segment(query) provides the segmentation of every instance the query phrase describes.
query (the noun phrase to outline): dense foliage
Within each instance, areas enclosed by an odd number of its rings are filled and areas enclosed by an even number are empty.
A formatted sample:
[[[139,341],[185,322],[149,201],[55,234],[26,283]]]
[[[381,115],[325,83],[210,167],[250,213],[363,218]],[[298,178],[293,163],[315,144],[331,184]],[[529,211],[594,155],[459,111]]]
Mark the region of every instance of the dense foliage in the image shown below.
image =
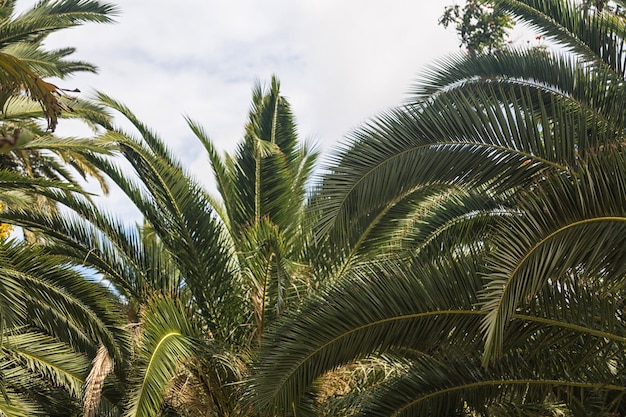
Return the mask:
[[[381,116],[353,134],[351,145],[336,155],[318,190],[318,239],[333,246],[328,262],[342,279],[284,319],[267,336],[254,379],[255,404],[279,415],[429,416],[434,415],[624,415],[624,271],[624,190],[626,122],[625,20],[616,11],[624,2],[616,2],[601,8],[563,0],[499,0],[493,5],[559,46],[548,50],[510,48],[448,57],[422,76],[411,103]],[[368,368],[367,378],[344,371]],[[338,374],[350,389],[337,390]]]
[[[125,336],[121,330],[123,316],[117,307],[118,301],[114,294],[89,280],[81,273],[82,263],[57,255],[38,243],[49,236],[36,236],[27,224],[21,231],[27,239],[7,239],[11,229],[9,219],[1,225],[0,254],[2,261],[0,269],[0,414],[8,416],[63,415],[77,414],[81,408],[83,389],[89,371],[91,358],[95,358],[99,345],[108,347],[114,356],[122,357],[118,341]],[[47,36],[59,30],[90,22],[108,22],[116,11],[112,6],[93,1],[42,1],[20,15],[15,15],[15,1],[2,1],[0,5],[0,152],[0,201],[3,212],[18,211],[25,207],[37,206],[49,212],[56,211],[56,202],[65,199],[76,200],[82,193],[77,177],[89,175],[102,179],[96,167],[87,161],[91,154],[109,152],[109,146],[98,140],[58,137],[51,133],[60,118],[80,118],[90,124],[107,124],[108,117],[101,107],[78,99],[71,107],[64,92],[42,79],[51,76],[64,77],[79,71],[95,71],[90,64],[71,60],[72,48],[50,51],[43,46]]]
[[[626,276],[626,61],[624,1],[526,0],[467,1],[466,6],[446,9],[442,23],[458,25],[462,42],[470,51],[445,58],[422,74],[409,103],[370,120],[332,154],[317,181],[311,181],[317,153],[297,137],[293,114],[276,78],[255,87],[242,141],[232,155],[220,155],[200,122],[187,123],[205,150],[220,195],[211,195],[174,157],[163,140],[120,102],[101,93],[95,103],[78,99],[70,109],[54,87],[47,102],[21,77],[48,77],[95,70],[92,65],[67,59],[74,50],[45,51],[43,41],[50,32],[79,24],[109,21],[116,9],[94,0],[44,0],[20,16],[13,15],[14,1],[0,2],[0,61],[19,64],[20,74],[0,68],[2,116],[0,132],[10,145],[0,156],[0,223],[20,228],[27,239],[0,236],[0,414],[8,416],[362,416],[626,416],[626,334],[624,284]],[[97,208],[74,179],[76,173],[114,182],[144,216],[143,224],[130,226]],[[520,21],[556,46],[542,49],[501,48],[508,26]],[[79,117],[97,129],[92,139],[60,138],[49,131],[63,117]],[[131,133],[112,125],[108,112],[116,112],[135,128]]]

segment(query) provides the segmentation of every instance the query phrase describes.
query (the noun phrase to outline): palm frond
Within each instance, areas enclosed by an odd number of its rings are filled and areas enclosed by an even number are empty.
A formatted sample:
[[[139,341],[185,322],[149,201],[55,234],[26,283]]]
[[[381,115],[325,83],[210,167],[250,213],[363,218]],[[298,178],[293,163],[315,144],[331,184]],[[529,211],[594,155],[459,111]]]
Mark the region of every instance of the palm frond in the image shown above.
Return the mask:
[[[543,35],[556,41],[564,47],[568,48],[588,62],[595,66],[604,65],[612,70],[622,78],[625,74],[624,49],[624,41],[626,37],[626,23],[617,16],[608,11],[591,13],[573,1],[555,0],[497,0],[496,3],[515,17]]]
[[[32,99],[40,104],[47,120],[49,129],[54,130],[58,122],[58,118],[66,106],[59,100],[59,96],[63,94],[56,86],[43,80],[26,66],[22,61],[6,53],[0,52],[0,82],[3,87],[0,97],[0,108],[4,108],[6,102],[13,96],[19,95],[23,89]]]
[[[620,137],[605,127],[589,126],[590,119],[584,110],[577,114],[568,99],[552,95],[540,95],[524,87],[487,86],[486,88],[444,92],[427,103],[391,112],[378,118],[369,126],[355,133],[353,145],[336,156],[318,192],[325,197],[317,208],[321,211],[319,235],[329,234],[339,241],[350,239],[346,231],[360,237],[374,226],[389,211],[421,188],[453,186],[468,189],[479,187],[501,191],[507,188],[515,189],[531,182],[545,170],[567,171],[576,169],[578,153],[602,143],[618,141]],[[500,98],[496,101],[492,100],[493,95]]]
[[[4,53],[9,54],[19,59],[42,78],[53,77],[63,78],[77,72],[90,72],[94,73],[98,71],[95,66],[86,62],[78,61],[72,61],[64,59],[75,52],[75,48],[66,48],[49,51],[43,50],[39,44],[21,42],[8,45],[2,49]]]
[[[35,42],[41,41],[49,34],[56,31],[77,26],[88,22],[99,23],[109,23],[118,12],[117,8],[112,5],[93,0],[63,0],[55,1],[45,0],[38,3],[32,8],[4,23],[0,32],[0,47],[22,41]]]
[[[297,201],[291,199],[291,186],[295,181],[302,157],[298,151],[296,129],[290,106],[286,99],[280,95],[280,85],[276,77],[273,77],[269,88],[266,92],[259,83],[253,90],[252,106],[245,129],[246,135],[243,142],[237,149],[236,153],[231,159],[231,174],[237,187],[237,203],[233,208],[231,224],[241,228],[254,223],[266,216],[282,229],[284,225],[292,223],[292,217]]]
[[[231,234],[233,233],[230,223],[229,213],[235,212],[237,194],[233,176],[218,153],[213,143],[204,128],[198,123],[188,118],[186,120],[189,127],[202,144],[207,152],[210,165],[216,181],[217,188],[224,205],[223,209],[214,202],[212,205]]]
[[[490,313],[484,323],[486,334],[485,361],[501,353],[503,324],[520,305],[523,298],[535,294],[550,281],[555,285],[563,278],[575,273],[600,281],[609,288],[618,284],[626,272],[622,266],[624,244],[621,240],[622,230],[626,224],[624,193],[620,191],[626,183],[625,162],[621,153],[611,152],[588,160],[588,165],[580,179],[559,175],[555,176],[524,196],[519,205],[524,212],[523,216],[505,222],[500,236],[496,237],[499,250],[494,252],[483,296],[483,308]],[[594,242],[592,247],[580,240],[579,235]]]
[[[194,351],[192,339],[197,333],[189,321],[187,313],[175,300],[162,297],[152,299],[144,312],[140,348],[137,358],[137,367],[139,371],[136,387],[129,396],[129,407],[125,415],[129,417],[145,417],[157,415],[163,402],[166,388],[174,376],[177,369],[185,359],[190,358]]]
[[[87,374],[88,362],[85,356],[78,353],[69,346],[58,341],[40,332],[28,331],[18,331],[12,330],[2,347],[5,355],[13,362],[14,366],[22,367],[34,375],[42,376],[56,386],[64,388],[75,398],[80,398],[84,381]]]
[[[611,70],[603,67],[596,68],[583,64],[575,57],[564,54],[547,54],[543,51],[532,49],[528,50],[506,50],[487,55],[472,56],[456,54],[440,60],[427,69],[413,89],[414,100],[420,101],[444,91],[468,88],[472,86],[496,83],[505,83],[511,85],[529,85],[546,93],[561,95],[574,101],[616,130],[623,129],[625,116],[618,103],[624,100],[625,89],[621,87],[620,80]],[[607,90],[606,85],[611,83],[611,88]]]
[[[484,314],[474,307],[480,280],[474,273],[475,265],[443,262],[422,266],[411,271],[390,263],[353,272],[353,279],[345,279],[301,307],[296,314],[289,315],[266,334],[261,353],[262,361],[252,379],[256,404],[262,408],[287,410],[292,403],[298,403],[317,378],[336,367],[374,352],[381,353],[386,350],[406,347],[427,355],[453,340],[460,341],[468,349],[478,349],[480,345],[480,323]]]

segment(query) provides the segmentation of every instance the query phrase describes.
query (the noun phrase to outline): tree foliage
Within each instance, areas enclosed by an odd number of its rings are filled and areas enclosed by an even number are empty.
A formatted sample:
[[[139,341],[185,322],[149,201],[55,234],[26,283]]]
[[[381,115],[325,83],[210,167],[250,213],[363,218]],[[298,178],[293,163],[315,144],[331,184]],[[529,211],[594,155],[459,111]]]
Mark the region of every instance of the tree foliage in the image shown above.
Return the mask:
[[[332,160],[315,195],[318,240],[333,249],[323,252],[328,271],[338,276],[336,283],[281,320],[267,335],[252,383],[253,403],[272,414],[291,416],[315,414],[331,409],[335,415],[385,416],[616,415],[624,414],[623,319],[624,246],[622,239],[626,205],[622,193],[626,168],[623,145],[626,133],[624,50],[626,23],[612,7],[580,7],[579,3],[562,0],[501,0],[493,2],[501,10],[562,47],[549,54],[536,49],[507,49],[448,57],[421,76],[411,103],[377,117],[352,135],[351,143]],[[367,385],[353,385],[356,396],[327,391],[338,371],[379,362],[387,363]]]
[[[84,62],[65,59],[74,52],[74,48],[66,48],[54,51],[45,51],[43,44],[49,34],[59,30],[73,27],[90,22],[111,22],[111,18],[116,12],[116,8],[111,5],[93,0],[87,1],[72,0],[56,1],[46,0],[39,2],[31,9],[18,16],[14,13],[15,1],[7,1],[0,3],[0,74],[0,109],[6,116],[7,108],[13,99],[26,96],[40,104],[48,124],[48,129],[54,130],[63,111],[71,111],[71,103],[65,99],[66,91],[42,79],[53,76],[62,78],[78,71],[95,71],[95,66]],[[11,145],[3,140],[1,146]]]
[[[503,10],[494,5],[494,3],[487,0],[467,0],[462,7],[458,4],[448,6],[444,9],[444,13],[439,20],[439,23],[446,28],[451,25],[454,26],[458,35],[462,46],[464,46],[470,54],[483,53],[490,53],[505,47],[508,32],[513,26],[513,19]]]
[[[67,165],[5,158],[7,169],[0,170],[0,193],[8,208],[0,213],[0,221],[37,232],[36,242],[0,241],[0,374],[0,411],[6,415],[213,416],[253,415],[260,416],[604,416],[626,414],[624,283],[626,275],[626,111],[626,24],[623,1],[523,0],[472,1],[447,9],[441,24],[456,24],[469,52],[442,59],[423,74],[408,103],[374,118],[353,133],[348,144],[330,157],[318,182],[309,184],[317,154],[298,139],[291,108],[274,76],[268,86],[255,86],[242,142],[231,155],[220,155],[205,129],[194,120],[187,123],[206,151],[220,196],[213,196],[184,169],[163,140],[122,104],[104,94],[82,114],[107,128],[94,143],[53,139],[47,147],[79,152],[83,166],[105,173],[143,214],[144,224],[129,226],[98,209],[64,173]],[[108,20],[99,2],[69,1],[43,1],[20,17],[3,14],[5,35],[16,40],[4,48],[41,75],[93,69],[89,64],[67,61],[68,51],[43,52],[40,42],[49,32],[78,22]],[[555,50],[499,48],[512,21],[520,21],[558,46]],[[19,149],[43,149],[44,129],[36,130],[35,113],[16,111],[0,132],[17,143],[26,129],[36,137]],[[119,113],[133,125],[133,134],[110,125],[99,111],[105,107]],[[36,195],[63,206],[63,213],[38,204],[18,204],[22,195]],[[62,13],[65,7],[76,7],[77,21]],[[13,106],[26,101],[12,91]]]
[[[310,290],[308,270],[304,266],[306,237],[310,236],[305,219],[306,187],[316,156],[307,146],[299,143],[289,103],[281,94],[278,80],[273,78],[269,87],[255,86],[244,139],[233,155],[220,156],[203,128],[189,119],[189,126],[206,149],[222,199],[211,196],[175,159],[163,141],[122,104],[103,94],[99,97],[102,104],[120,113],[134,125],[137,136],[113,128],[102,134],[101,140],[115,144],[118,158],[92,153],[88,161],[107,174],[126,194],[145,217],[142,226],[129,227],[103,213],[86,200],[60,194],[58,199],[72,214],[49,213],[34,206],[24,211],[10,210],[1,218],[10,223],[28,228],[46,238],[45,247],[56,255],[87,268],[110,284],[118,298],[118,310],[124,311],[128,322],[124,339],[95,353],[85,392],[84,415],[96,415],[97,411],[130,416],[152,416],[169,413],[201,413],[212,416],[227,416],[248,411],[241,408],[242,383],[249,375],[249,367],[265,329]],[[123,171],[118,165],[120,158],[129,162],[133,172]],[[125,357],[116,356],[114,349],[132,353]]]

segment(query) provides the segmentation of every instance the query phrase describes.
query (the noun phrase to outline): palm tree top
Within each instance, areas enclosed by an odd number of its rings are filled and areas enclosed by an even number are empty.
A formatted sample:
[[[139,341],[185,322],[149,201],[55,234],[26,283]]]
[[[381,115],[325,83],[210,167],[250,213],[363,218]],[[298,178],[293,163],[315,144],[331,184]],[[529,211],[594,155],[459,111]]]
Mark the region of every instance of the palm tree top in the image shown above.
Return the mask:
[[[74,48],[66,48],[54,51],[46,51],[43,44],[48,35],[59,30],[70,28],[86,23],[113,23],[113,17],[118,14],[118,8],[114,5],[96,0],[44,0],[37,3],[31,8],[18,15],[15,12],[16,1],[7,0],[0,3],[0,86],[0,108],[4,112],[12,97],[24,94],[41,105],[50,130],[54,130],[63,111],[70,111],[71,107],[63,100],[68,92],[42,79],[52,76],[62,78],[78,71],[96,71],[96,67],[85,62],[69,60],[66,58],[74,52]]]

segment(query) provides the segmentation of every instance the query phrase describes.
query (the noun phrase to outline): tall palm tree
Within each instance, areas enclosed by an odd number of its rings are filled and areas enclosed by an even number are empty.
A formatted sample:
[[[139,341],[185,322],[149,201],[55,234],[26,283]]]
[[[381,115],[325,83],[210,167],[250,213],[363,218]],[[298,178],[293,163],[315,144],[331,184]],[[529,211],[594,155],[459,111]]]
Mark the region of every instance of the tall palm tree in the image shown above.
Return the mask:
[[[123,114],[137,129],[138,137],[116,130],[107,131],[102,137],[117,144],[120,156],[132,165],[135,176],[122,171],[114,158],[92,155],[90,161],[105,172],[127,195],[144,216],[144,224],[136,228],[128,228],[83,201],[67,198],[63,202],[77,214],[60,216],[35,209],[27,211],[10,211],[2,215],[3,220],[38,231],[47,238],[46,249],[98,272],[121,297],[128,319],[133,355],[120,363],[115,357],[95,363],[91,373],[93,382],[85,397],[85,415],[94,415],[101,389],[107,398],[122,397],[116,406],[126,416],[180,415],[195,414],[213,416],[247,415],[248,411],[240,408],[241,386],[265,328],[308,291],[307,271],[301,265],[305,255],[304,237],[307,231],[303,208],[306,200],[305,185],[316,155],[298,143],[290,105],[280,94],[278,80],[273,78],[268,89],[258,86],[253,90],[253,102],[243,141],[233,156],[221,158],[200,124],[189,121],[190,126],[207,150],[222,199],[211,196],[176,161],[161,140],[123,105],[102,94],[102,102]],[[116,383],[108,376],[106,363],[113,363],[113,369],[122,369],[127,376]]]
[[[489,415],[620,415],[626,411],[624,369],[624,228],[626,217],[623,144],[626,138],[626,49],[626,21],[611,8],[599,9],[564,0],[498,0],[493,3],[559,46],[551,50],[508,50],[486,55],[457,55],[442,61],[423,76],[410,103],[379,117],[355,133],[349,147],[338,153],[317,193],[318,240],[331,250],[322,250],[326,273],[338,283],[287,316],[266,335],[253,385],[253,403],[279,415],[309,415],[330,403],[334,414],[372,416]],[[377,359],[377,369],[388,370],[336,402],[341,390],[331,389],[336,373]]]
[[[2,340],[0,358],[0,413],[7,416],[58,415],[77,415],[81,410],[83,387],[87,381],[91,359],[96,357],[100,346],[119,362],[121,357],[126,356],[122,316],[118,314],[117,301],[104,287],[79,272],[80,264],[52,254],[42,245],[15,241],[3,236],[0,246],[2,284],[0,290],[0,336]],[[88,64],[66,59],[74,50],[46,51],[42,43],[51,32],[89,22],[107,22],[114,10],[112,6],[90,1],[42,1],[18,17],[14,11],[15,1],[2,1],[0,5],[0,100],[2,116],[0,123],[0,202],[13,210],[45,201],[48,210],[60,200],[80,201],[86,198],[72,173],[99,175],[85,156],[93,152],[109,152],[104,142],[54,137],[51,132],[59,119],[71,110],[63,92],[42,78],[53,76],[63,77],[77,71],[96,69]],[[80,117],[92,124],[108,125],[108,117],[99,106],[79,101],[71,117]],[[104,411],[115,403],[105,395],[100,407]],[[40,126],[37,119],[47,119],[47,127]]]
[[[25,416],[78,415],[81,409],[83,389],[89,373],[90,361],[96,357],[100,346],[119,362],[122,357],[127,356],[123,317],[119,312],[117,300],[104,286],[92,279],[85,279],[85,274],[80,271],[83,265],[52,253],[45,246],[3,237],[0,241],[0,256],[2,260],[0,294],[0,335],[2,342],[0,349],[0,414],[7,416]],[[0,175],[0,188],[3,194],[39,194],[49,199],[85,201],[79,190],[65,183],[44,179],[35,179],[4,171]],[[104,411],[115,402],[105,395],[100,408]]]

